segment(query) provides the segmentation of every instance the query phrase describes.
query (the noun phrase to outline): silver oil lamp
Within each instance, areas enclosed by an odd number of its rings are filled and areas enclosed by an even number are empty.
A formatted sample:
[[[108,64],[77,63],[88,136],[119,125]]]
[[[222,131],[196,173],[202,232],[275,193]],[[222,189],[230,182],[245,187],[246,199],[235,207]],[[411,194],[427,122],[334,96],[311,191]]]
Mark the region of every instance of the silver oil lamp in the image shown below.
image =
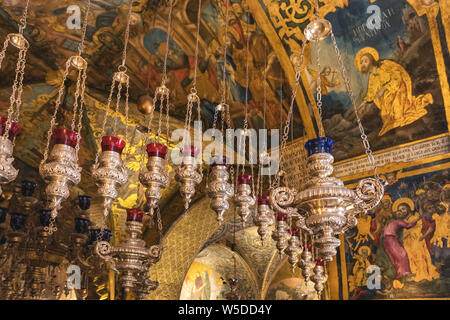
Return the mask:
[[[117,137],[111,136],[103,136],[101,143],[102,152],[100,156],[99,161],[93,168],[93,176],[98,187],[98,193],[104,200],[104,209],[108,211],[111,207],[112,203],[119,195],[118,189],[127,181],[128,175],[126,168],[121,157],[122,152],[125,147],[126,143],[125,141]]]
[[[225,212],[229,209],[228,199],[233,196],[234,191],[233,189],[233,185],[228,182],[229,176],[227,169],[228,169],[227,161],[227,157],[213,157],[211,160],[211,167],[210,180],[208,184],[207,191],[209,198],[210,196],[211,201],[210,205],[211,209],[215,211],[217,215],[217,219],[221,224],[224,220],[223,216]]]
[[[180,188],[180,192],[184,200],[184,204],[185,210],[187,210],[194,194],[195,194],[195,187],[201,182],[202,178],[202,174],[197,169],[198,164],[196,158],[199,152],[198,148],[191,146],[184,146],[181,150],[182,158],[182,162],[180,166],[176,169],[175,179],[179,184]]]
[[[14,149],[13,141],[22,129],[15,121],[10,121],[8,133],[5,137],[5,130],[7,123],[7,118],[0,116],[0,184],[7,184],[11,182],[17,178],[18,170],[14,168],[12,164],[14,160],[13,153],[13,147]],[[0,189],[0,195],[2,192],[0,187]]]
[[[255,223],[257,226],[257,231],[263,244],[267,238],[269,234],[269,229],[273,222],[273,213],[270,207],[269,203],[270,201],[268,196],[259,196],[258,201],[257,214],[255,218]]]
[[[252,184],[252,176],[244,174],[238,176],[236,191],[234,197],[234,202],[236,207],[237,213],[240,217],[243,226],[245,226],[248,218],[252,212],[252,207],[255,203],[255,199],[252,195],[251,182]]]
[[[57,212],[61,206],[61,202],[69,197],[70,192],[69,187],[78,184],[81,178],[81,169],[77,162],[77,155],[76,148],[77,144],[81,142],[81,138],[77,132],[63,128],[57,128],[52,131],[52,137],[53,146],[47,161],[39,167],[40,174],[47,184],[45,191],[46,195],[46,200],[48,209],[52,210],[52,219],[56,218]],[[50,232],[54,231],[53,220],[48,227]]]
[[[146,167],[147,171],[139,173],[139,181],[147,188],[145,193],[150,210],[150,215],[153,215],[154,210],[158,205],[158,203],[162,196],[161,190],[167,187],[169,183],[168,164],[165,158],[168,150],[167,146],[161,143],[151,143],[147,145],[148,160]]]

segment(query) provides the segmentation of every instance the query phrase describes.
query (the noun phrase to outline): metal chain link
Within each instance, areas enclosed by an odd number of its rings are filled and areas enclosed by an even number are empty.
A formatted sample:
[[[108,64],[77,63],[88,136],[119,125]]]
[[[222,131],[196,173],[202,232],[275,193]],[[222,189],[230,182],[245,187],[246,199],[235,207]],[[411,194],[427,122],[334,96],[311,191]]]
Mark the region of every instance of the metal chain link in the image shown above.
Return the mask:
[[[281,143],[279,151],[279,167],[281,171],[283,161],[283,156],[286,145],[289,135],[290,123],[292,119],[293,113],[293,107],[295,99],[299,86],[301,75],[301,67],[303,62],[305,47],[306,49],[307,40],[302,45],[302,49],[301,53],[295,76],[295,81],[292,92],[290,105],[287,118],[283,130],[283,134]],[[280,185],[280,176],[281,175],[277,174],[273,181],[270,189],[274,189],[275,187]]]
[[[194,77],[193,82],[191,90],[191,93],[195,93],[192,90],[193,89],[194,89],[196,94],[197,69],[198,61],[199,40],[200,25],[201,19],[201,12],[202,0],[199,0],[197,16],[197,24],[196,43],[195,48],[194,67]]]
[[[77,142],[76,146],[75,146],[77,159],[78,159],[78,155],[81,143],[82,120],[83,116],[83,112],[85,101],[84,102],[86,84],[87,72],[87,64],[85,64],[82,73],[81,95],[80,99],[79,116],[77,128],[78,137],[77,138]]]
[[[170,0],[169,5],[168,27],[167,31],[166,44],[164,60],[163,71],[163,77],[162,82],[164,86],[167,80],[167,61],[169,49],[169,44],[171,28],[172,16],[173,4],[173,0]]]
[[[24,9],[23,14],[20,20],[21,24],[19,27],[19,33],[22,34],[27,25],[27,20],[29,5],[30,0],[26,0],[26,4]]]
[[[129,40],[130,31],[131,13],[132,15],[133,0],[130,0],[129,3],[129,7],[127,17],[127,23],[126,27],[124,43],[124,47],[122,57],[122,66],[125,66],[126,62],[127,52],[127,48]]]
[[[224,41],[223,62],[223,76],[222,91],[222,95],[221,104],[226,104],[226,71],[227,57],[226,59],[227,53],[227,46],[228,26],[229,22],[228,19],[229,11],[229,7],[227,4],[227,0],[224,0],[224,4],[226,8],[225,11],[225,28]]]
[[[75,125],[77,116],[78,108],[78,103],[80,91],[81,77],[82,73],[80,72],[78,72],[77,80],[73,106],[73,114],[72,118],[71,129],[72,131],[75,130]]]
[[[322,121],[322,112],[323,114],[322,105],[322,98],[321,77],[321,73],[320,54],[321,50],[320,45],[321,41],[315,41],[317,49],[316,53],[317,55],[316,60],[317,66],[317,70],[316,91],[316,98],[317,102],[316,102],[318,110],[319,116],[318,122],[319,132],[319,136],[322,137],[324,136],[324,129]]]
[[[41,166],[47,161],[48,157],[50,144],[52,133],[54,127],[56,122],[56,118],[59,108],[61,104],[61,100],[64,92],[65,84],[64,86],[66,79],[67,79],[70,67],[70,60],[69,58],[66,62],[66,66],[62,79],[58,93],[58,96],[55,103],[55,109],[52,115],[52,117],[50,123],[50,127],[47,133],[47,140],[42,161],[41,160],[40,166]]]
[[[82,34],[81,41],[78,46],[78,54],[80,57],[83,52],[85,47],[84,43],[85,41],[85,40],[88,22],[88,18],[91,6],[91,0],[88,0],[87,6],[86,9],[85,18],[83,24],[82,30]]]
[[[115,136],[117,136],[117,126],[119,114],[120,103],[122,87],[122,81],[118,81],[118,88],[116,98],[116,104],[114,116],[113,125],[113,131],[112,135]]]
[[[369,163],[373,168],[374,172],[374,176],[378,179],[380,179],[377,173],[377,165],[374,157],[366,134],[359,115],[358,110],[353,92],[350,84],[350,80],[347,74],[347,71],[343,62],[342,57],[335,38],[333,31],[331,29],[331,37],[333,44],[338,60],[339,65],[341,70],[341,74],[343,78],[346,89],[354,109],[355,114],[357,122],[361,135],[361,137]]]
[[[13,119],[18,120],[18,118],[21,102],[21,97],[23,90],[23,80],[26,60],[27,46],[19,51],[19,53],[15,71],[15,78],[13,82],[12,88],[12,92],[10,98],[10,105],[8,109],[7,120],[5,125],[5,129],[3,133],[3,137],[7,137],[9,133],[10,126]]]
[[[128,145],[128,129],[129,111],[129,77],[127,77],[126,87],[125,96],[125,130],[124,135],[125,141]],[[126,153],[126,149],[127,149],[126,147],[125,151]]]
[[[160,209],[158,205],[156,208],[157,224],[157,226],[160,238],[159,241],[160,253],[160,255],[163,247],[162,244],[163,239],[162,230],[162,221],[160,211]]]
[[[0,56],[0,68],[1,68],[3,60],[4,59],[6,55],[6,51],[9,44],[10,39],[10,35],[8,34],[3,44],[2,51],[1,49]]]
[[[100,141],[101,143],[101,139],[105,133],[105,128],[108,117],[108,115],[112,101],[112,98],[115,87],[115,83],[116,83],[115,77],[113,77],[110,89],[109,95],[105,112],[105,115],[103,119],[100,135]],[[98,164],[100,153],[101,155],[101,147],[98,147],[97,150],[95,161],[95,165]]]

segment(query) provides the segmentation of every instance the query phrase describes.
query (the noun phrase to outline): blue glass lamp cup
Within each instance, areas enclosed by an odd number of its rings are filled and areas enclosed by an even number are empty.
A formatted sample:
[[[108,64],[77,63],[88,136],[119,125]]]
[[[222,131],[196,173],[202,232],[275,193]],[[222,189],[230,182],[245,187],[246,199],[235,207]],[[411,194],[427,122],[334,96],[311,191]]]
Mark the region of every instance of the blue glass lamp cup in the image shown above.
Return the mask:
[[[331,154],[333,146],[334,146],[334,141],[331,139],[327,137],[318,137],[320,138],[311,139],[307,141],[305,145],[305,149],[306,149],[309,157],[313,154],[320,153],[329,153]]]
[[[51,210],[42,209],[40,212],[39,217],[39,219],[41,226],[45,227],[49,226],[50,222],[51,214]]]
[[[88,210],[90,207],[91,201],[91,197],[86,195],[79,195],[78,198],[78,204],[80,208],[80,209],[84,210]]]
[[[4,223],[6,219],[6,214],[8,213],[8,209],[3,207],[0,207],[0,224]]]
[[[77,218],[73,219],[75,220],[75,229],[76,233],[83,234],[87,234],[89,230],[89,226],[91,225],[91,221],[89,219],[77,217]]]
[[[13,230],[16,231],[20,230],[24,228],[26,219],[27,219],[27,215],[20,213],[10,213],[10,225]]]
[[[89,229],[90,233],[89,244],[91,244],[98,240],[97,239],[97,238],[100,233],[100,229]],[[111,238],[112,235],[111,230],[106,229],[103,231],[102,238],[101,236],[103,242],[104,241],[109,242]]]
[[[30,197],[34,195],[33,194],[37,186],[38,185],[34,182],[29,180],[23,180],[21,183],[21,189],[22,195],[26,197]]]

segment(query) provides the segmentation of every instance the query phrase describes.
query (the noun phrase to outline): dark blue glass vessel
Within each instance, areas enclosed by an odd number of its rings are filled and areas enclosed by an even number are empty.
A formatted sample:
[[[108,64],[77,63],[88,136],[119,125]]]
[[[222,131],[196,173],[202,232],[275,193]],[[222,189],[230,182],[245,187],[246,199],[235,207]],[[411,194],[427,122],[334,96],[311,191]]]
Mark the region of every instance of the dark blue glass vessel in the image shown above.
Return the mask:
[[[91,197],[86,195],[79,195],[78,198],[78,204],[80,208],[80,209],[84,210],[88,210],[90,207],[91,201]]]
[[[335,142],[331,139],[327,137],[320,137],[318,138],[312,139],[307,141],[305,145],[305,149],[307,150],[309,157],[313,154],[320,153],[329,153],[331,154],[334,143]]]
[[[22,180],[21,183],[21,189],[22,195],[26,197],[30,197],[34,195],[33,194],[37,185],[35,182],[28,180]]]
[[[40,209],[39,219],[41,226],[45,227],[49,226],[50,222],[51,214],[51,210],[43,209],[41,211]]]
[[[5,222],[6,218],[6,214],[8,213],[8,209],[3,207],[0,207],[0,224]]]
[[[91,244],[98,240],[97,239],[97,238],[100,233],[100,229],[90,229],[90,235],[88,244]],[[105,229],[104,230],[102,236],[102,241],[104,241],[109,242],[110,240],[112,235],[111,230]]]
[[[90,219],[77,217],[77,218],[73,219],[75,220],[75,229],[76,233],[83,234],[87,234],[89,230],[89,226],[91,225],[91,221],[89,220]]]
[[[12,212],[14,213],[10,213],[10,224],[11,228],[15,231],[22,230],[20,229],[24,228],[26,219],[27,219],[27,215],[20,213],[16,213]]]

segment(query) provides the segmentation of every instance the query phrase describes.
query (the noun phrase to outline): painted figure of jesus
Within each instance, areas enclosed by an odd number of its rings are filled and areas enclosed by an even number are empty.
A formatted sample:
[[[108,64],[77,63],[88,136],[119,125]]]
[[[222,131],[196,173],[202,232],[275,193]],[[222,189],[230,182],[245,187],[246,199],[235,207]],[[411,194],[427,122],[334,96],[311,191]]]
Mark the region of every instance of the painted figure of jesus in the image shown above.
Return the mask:
[[[402,245],[399,240],[399,232],[403,229],[409,229],[415,226],[420,219],[420,217],[412,222],[408,223],[404,220],[408,215],[408,211],[406,211],[404,207],[398,207],[399,210],[394,213],[395,220],[388,223],[384,230],[383,244],[386,253],[391,263],[394,267],[396,271],[396,279],[402,278],[404,276],[413,275],[410,268],[409,259],[406,251]]]
[[[404,68],[399,64],[391,60],[380,60],[378,53],[374,48],[367,47],[360,50],[357,54],[355,60],[355,64],[359,71],[364,74],[369,74],[369,80],[367,89],[367,93],[364,99],[363,105],[372,102],[380,109],[381,117],[383,124],[378,136],[380,136],[397,127],[405,126],[412,123],[427,114],[426,106],[433,103],[433,99],[430,93],[414,96],[412,93],[412,85],[410,76]]]

